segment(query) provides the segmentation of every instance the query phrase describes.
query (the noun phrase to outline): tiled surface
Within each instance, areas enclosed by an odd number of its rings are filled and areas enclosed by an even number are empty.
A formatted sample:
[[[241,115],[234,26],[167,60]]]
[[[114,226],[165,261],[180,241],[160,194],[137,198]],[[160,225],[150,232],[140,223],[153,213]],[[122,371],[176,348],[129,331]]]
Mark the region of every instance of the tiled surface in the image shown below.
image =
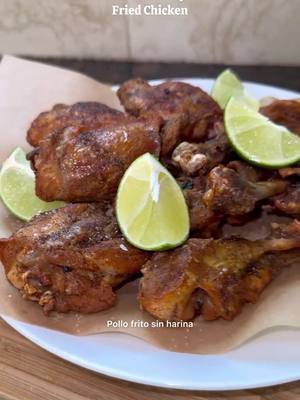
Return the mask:
[[[299,38],[300,34],[300,0],[182,0],[107,0],[0,0],[0,53],[9,53],[42,56],[60,56],[89,57],[103,59],[117,59],[183,61],[244,64],[300,64]],[[189,16],[112,16],[112,4],[135,6],[149,4],[167,4],[188,7]]]
[[[0,53],[27,54],[27,55],[95,57],[103,59],[113,57],[123,59],[128,57],[128,46],[127,23],[124,17],[113,18],[111,14],[111,0],[0,0]],[[123,0],[118,0],[121,5]]]

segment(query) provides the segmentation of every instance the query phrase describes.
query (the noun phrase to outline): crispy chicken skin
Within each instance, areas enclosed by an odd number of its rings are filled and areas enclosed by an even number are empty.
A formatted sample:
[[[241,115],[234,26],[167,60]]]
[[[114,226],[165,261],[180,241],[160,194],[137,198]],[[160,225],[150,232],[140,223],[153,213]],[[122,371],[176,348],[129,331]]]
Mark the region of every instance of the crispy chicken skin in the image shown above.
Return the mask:
[[[95,102],[80,102],[72,105],[56,104],[50,111],[42,112],[32,123],[27,133],[27,140],[32,146],[37,147],[43,139],[54,131],[61,130],[69,126],[78,126],[90,129],[100,128],[111,121],[115,121],[123,118],[124,114],[103,104]]]
[[[201,236],[202,237],[213,237],[219,226],[222,220],[222,218],[206,206],[203,201],[203,196],[205,192],[206,184],[206,178],[201,176],[195,177],[191,177],[182,175],[182,176],[177,178],[177,181],[183,192],[189,210],[190,224],[190,228],[193,233]]]
[[[294,176],[300,176],[300,167],[288,167],[286,168],[282,168],[278,170],[279,175],[283,178],[286,178]]]
[[[299,182],[294,182],[289,185],[287,189],[284,193],[274,197],[273,200],[275,208],[280,211],[286,214],[293,215],[299,215],[300,213],[300,182],[298,181]]]
[[[260,112],[264,115],[271,119],[274,123],[285,126],[294,133],[300,135],[300,99],[294,100],[274,100],[269,104],[260,108]]]
[[[84,313],[92,313],[107,309],[115,304],[116,296],[114,289],[138,273],[148,258],[148,254],[132,247],[121,237],[110,205],[88,204],[78,204],[68,205],[60,209],[38,215],[8,239],[0,239],[0,259],[4,266],[6,275],[11,284],[19,290],[25,299],[37,302],[48,315],[51,311],[66,312],[72,311]]]
[[[164,320],[189,320],[200,314],[206,320],[213,320],[219,318],[230,320],[240,313],[245,302],[256,302],[260,294],[281,269],[300,261],[300,236],[298,226],[296,236],[294,230],[292,238],[282,239],[284,238],[253,241],[242,239],[191,239],[183,246],[171,251],[155,254],[145,265],[143,269],[143,277],[140,283],[139,299],[141,308],[157,318]]]
[[[193,141],[198,141],[211,134],[214,130],[215,123],[222,122],[223,118],[222,111],[214,100],[206,93],[199,88],[182,82],[175,82],[169,81],[156,86],[152,86],[142,79],[138,78],[127,81],[120,88],[117,93],[122,104],[128,113],[137,116],[153,113],[159,115],[162,119],[161,133],[162,143],[162,150],[161,154],[163,157],[171,154],[175,147],[184,140]]]
[[[29,155],[36,175],[36,194],[45,201],[62,200],[69,202],[97,202],[107,198],[113,200],[119,183],[125,171],[134,160],[141,155],[148,152],[158,156],[160,151],[160,141],[158,131],[158,122],[156,118],[136,120],[134,117],[124,117],[118,121],[112,121],[103,128],[86,130],[80,127],[68,127],[57,131],[48,136],[40,143],[40,147]]]
[[[184,175],[178,176],[177,181],[182,189],[189,209],[190,219],[190,226],[194,236],[205,238],[218,236],[219,227],[226,221],[231,224],[238,225],[242,224],[248,221],[251,217],[250,213],[255,209],[259,209],[258,202],[276,194],[284,192],[288,187],[289,183],[281,179],[263,180],[263,172],[241,161],[232,161],[225,166],[219,165],[211,170],[208,175],[197,175],[192,177]]]
[[[288,185],[287,181],[276,179],[278,180],[262,181],[253,182],[252,177],[248,180],[243,169],[240,173],[232,168],[230,168],[220,165],[210,171],[207,178],[207,190],[203,197],[204,204],[211,210],[222,215],[242,215],[248,213],[254,209],[257,202],[261,200],[283,192],[284,192]]]

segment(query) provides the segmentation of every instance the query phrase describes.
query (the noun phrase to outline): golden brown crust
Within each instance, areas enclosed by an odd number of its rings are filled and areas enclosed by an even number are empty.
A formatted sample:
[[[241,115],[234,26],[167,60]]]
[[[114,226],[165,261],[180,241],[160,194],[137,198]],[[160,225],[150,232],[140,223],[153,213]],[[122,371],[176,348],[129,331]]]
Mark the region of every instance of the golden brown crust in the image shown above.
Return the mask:
[[[260,112],[264,115],[271,119],[274,123],[285,126],[293,132],[300,135],[300,99],[294,100],[273,100],[270,104],[260,108]]]
[[[145,265],[143,269],[143,277],[140,283],[139,301],[142,308],[157,318],[164,320],[190,320],[200,313],[205,320],[213,320],[219,318],[231,320],[239,313],[246,302],[255,302],[266,286],[282,268],[300,261],[300,231],[295,236],[295,229],[293,229],[293,237],[289,239],[274,239],[251,242],[244,239],[191,239],[183,246],[168,252],[155,254]]]
[[[141,155],[148,152],[158,156],[160,151],[160,141],[158,131],[158,119],[138,119],[124,116],[122,120],[110,123],[105,128],[85,130],[81,127],[69,127],[54,133],[47,137],[40,143],[40,147],[30,155],[33,168],[36,174],[36,194],[45,201],[60,200],[71,202],[88,202],[100,201],[104,199],[113,199],[120,181],[125,171],[134,160]]]
[[[123,113],[100,103],[94,102],[79,102],[72,105],[56,104],[51,110],[40,113],[36,119],[32,123],[27,133],[27,140],[32,146],[37,147],[41,141],[54,131],[61,130],[69,126],[82,127],[90,129],[100,128],[105,124],[113,120],[115,121],[123,117]]]
[[[122,84],[117,94],[126,111],[135,116],[145,115],[151,113],[158,115],[162,118],[161,134],[162,140],[162,157],[170,154],[178,144],[184,140],[193,141],[198,141],[209,135],[214,129],[214,123],[223,121],[222,112],[216,102],[206,93],[199,88],[182,82],[175,82],[169,81],[156,86],[151,86],[145,81],[139,78],[130,80]]]
[[[288,185],[288,182],[281,180],[275,180],[254,182],[245,176],[245,170],[237,171],[231,168],[220,165],[210,171],[207,177],[207,190],[203,197],[205,205],[211,210],[225,216],[231,215],[233,216],[246,214],[250,212],[254,209],[257,202],[261,200],[283,192],[284,192]]]
[[[116,297],[113,289],[139,272],[142,266],[148,260],[148,254],[132,247],[121,237],[113,214],[112,207],[108,205],[84,204],[73,204],[35,217],[27,224],[8,239],[0,239],[0,258],[4,266],[7,278],[14,286],[20,290],[24,298],[38,302],[47,314],[53,310],[62,312],[75,311],[84,313],[97,312],[112,306]]]
[[[274,197],[273,201],[276,208],[285,214],[296,215],[300,214],[300,184],[299,182],[295,182],[290,184],[284,194]]]

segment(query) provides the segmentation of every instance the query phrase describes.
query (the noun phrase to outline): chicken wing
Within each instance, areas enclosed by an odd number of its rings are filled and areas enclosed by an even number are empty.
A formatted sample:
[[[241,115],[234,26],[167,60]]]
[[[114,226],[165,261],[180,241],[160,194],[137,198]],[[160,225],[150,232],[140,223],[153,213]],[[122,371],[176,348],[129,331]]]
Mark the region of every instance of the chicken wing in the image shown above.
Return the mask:
[[[47,315],[52,311],[65,312],[74,311],[84,313],[92,313],[104,310],[114,305],[116,298],[114,289],[136,275],[148,258],[148,254],[132,247],[120,236],[111,206],[104,204],[82,204],[68,205],[62,208],[38,215],[8,239],[0,239],[0,259],[4,266],[7,278],[21,293],[25,299],[37,302]]]
[[[295,215],[296,215],[300,214],[300,182],[294,182],[290,184],[285,192],[279,195],[274,197],[273,200],[275,208],[286,214]]]
[[[283,178],[286,178],[296,176],[300,177],[300,167],[285,167],[287,168],[282,168],[278,170],[279,175]]]
[[[109,122],[113,120],[115,121],[124,118],[124,114],[103,104],[95,102],[79,102],[70,106],[62,104],[55,105],[50,111],[42,112],[32,123],[27,133],[27,140],[32,146],[37,147],[43,139],[54,131],[61,130],[69,126],[78,126],[93,129],[100,128]]]
[[[286,127],[293,132],[300,135],[300,99],[294,100],[274,100],[269,104],[260,108],[260,112],[264,115],[268,117],[272,121],[277,124],[282,125]]]
[[[230,168],[220,165],[216,167],[209,173],[207,181],[207,190],[203,197],[203,201],[208,208],[223,215],[242,215],[248,213],[253,210],[258,201],[272,196],[276,194],[284,192],[288,185],[288,182],[281,180],[276,180],[253,182],[251,177],[248,181],[244,171],[240,173],[232,168]]]
[[[36,175],[36,194],[45,201],[62,200],[69,202],[89,202],[100,201],[104,199],[113,199],[120,181],[125,171],[134,160],[141,155],[148,152],[158,156],[160,151],[160,140],[158,130],[159,124],[157,118],[136,120],[132,117],[124,117],[120,121],[112,121],[103,128],[87,130],[81,127],[68,127],[57,131],[48,136],[40,143],[40,147],[29,155]]]
[[[171,251],[155,254],[145,265],[143,269],[143,277],[140,283],[139,299],[141,307],[155,317],[164,320],[189,320],[200,314],[206,320],[213,320],[219,318],[231,320],[239,313],[246,302],[255,302],[264,289],[278,273],[282,269],[300,261],[300,235],[298,230],[297,237],[261,240],[252,242],[244,239],[191,239],[183,246]]]
[[[170,154],[178,144],[184,140],[193,141],[198,141],[206,137],[214,131],[216,123],[222,123],[223,119],[222,112],[216,102],[206,93],[199,88],[182,82],[166,82],[156,86],[152,86],[142,79],[134,79],[126,82],[121,86],[117,93],[126,111],[133,115],[138,116],[153,113],[159,115],[162,119],[161,133],[162,143],[162,157]]]

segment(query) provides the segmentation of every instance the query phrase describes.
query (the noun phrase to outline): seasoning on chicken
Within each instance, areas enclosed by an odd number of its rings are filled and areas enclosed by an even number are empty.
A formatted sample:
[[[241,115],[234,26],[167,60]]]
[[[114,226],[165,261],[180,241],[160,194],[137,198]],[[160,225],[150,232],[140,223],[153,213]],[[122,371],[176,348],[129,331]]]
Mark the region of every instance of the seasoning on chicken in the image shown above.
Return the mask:
[[[162,149],[161,156],[168,156],[181,141],[200,141],[207,137],[214,132],[215,124],[223,121],[222,111],[215,101],[206,93],[199,88],[182,82],[175,82],[169,81],[156,86],[152,86],[142,79],[133,79],[123,83],[117,93],[122,104],[129,113],[135,116],[144,115],[150,113],[158,114],[162,119],[161,133],[162,143]]]
[[[213,211],[225,215],[242,215],[248,213],[254,209],[257,202],[261,200],[282,192],[286,189],[288,182],[281,180],[260,181],[254,182],[251,180],[247,180],[244,173],[241,174],[233,169],[219,165],[210,172],[207,178],[207,190],[204,195],[203,200],[206,206]]]
[[[295,219],[294,221],[288,224],[284,224],[274,223],[271,224],[272,232],[272,238],[276,238],[295,239],[299,239],[300,237],[300,221]]]
[[[300,135],[300,99],[290,100],[276,100],[276,99],[269,104],[260,108],[260,112],[267,117],[272,121],[277,124],[282,125],[288,128],[292,132]]]
[[[300,176],[300,167],[288,167],[286,168],[282,168],[278,170],[279,175],[283,178],[286,178],[294,176]]]
[[[172,154],[172,163],[185,174],[191,176],[199,174],[205,174],[211,170],[214,167],[228,158],[229,153],[227,140],[224,133],[224,128],[222,123],[216,123],[215,125],[214,136],[209,138],[205,142],[196,143],[182,142],[176,147]]]
[[[273,200],[275,208],[276,208],[280,211],[286,214],[293,215],[295,215],[300,214],[300,183],[299,181],[297,182],[290,183],[290,184],[285,192],[280,195],[275,197]]]
[[[42,112],[32,123],[27,133],[27,140],[32,146],[37,147],[43,139],[54,131],[61,130],[69,126],[78,126],[93,129],[100,128],[104,125],[113,120],[116,121],[124,118],[124,114],[103,104],[95,102],[79,102],[70,106],[62,104],[55,105],[50,111]]]
[[[196,234],[201,237],[213,237],[217,231],[219,226],[222,221],[222,216],[215,213],[206,206],[203,201],[203,196],[205,192],[206,182],[206,178],[201,176],[195,177],[180,176],[177,180],[178,183],[182,189],[189,210],[190,222],[190,228],[194,235]]]
[[[37,302],[47,315],[52,311],[65,312],[74,311],[84,313],[92,313],[107,309],[115,304],[116,296],[114,289],[137,274],[149,255],[133,247],[124,240],[118,230],[111,206],[107,205],[85,204],[73,204],[53,211],[38,215],[8,239],[0,239],[0,259],[4,266],[7,278],[21,293],[25,299]]]
[[[191,239],[183,246],[172,251],[155,254],[144,266],[140,286],[139,299],[141,307],[155,317],[164,320],[189,320],[200,314],[206,320],[213,320],[219,318],[230,320],[240,313],[244,304],[248,302],[255,302],[264,289],[282,269],[300,261],[300,235],[298,230],[298,237],[273,239],[250,241],[243,239]]]
[[[96,202],[105,199],[113,200],[119,183],[125,171],[134,160],[141,155],[148,152],[158,156],[160,151],[160,140],[158,130],[158,120],[154,118],[137,120],[133,117],[123,116],[121,120],[112,121],[102,128],[87,130],[81,127],[68,127],[57,131],[48,136],[40,143],[40,147],[29,155],[36,175],[36,194],[45,201],[60,200],[71,202]]]

